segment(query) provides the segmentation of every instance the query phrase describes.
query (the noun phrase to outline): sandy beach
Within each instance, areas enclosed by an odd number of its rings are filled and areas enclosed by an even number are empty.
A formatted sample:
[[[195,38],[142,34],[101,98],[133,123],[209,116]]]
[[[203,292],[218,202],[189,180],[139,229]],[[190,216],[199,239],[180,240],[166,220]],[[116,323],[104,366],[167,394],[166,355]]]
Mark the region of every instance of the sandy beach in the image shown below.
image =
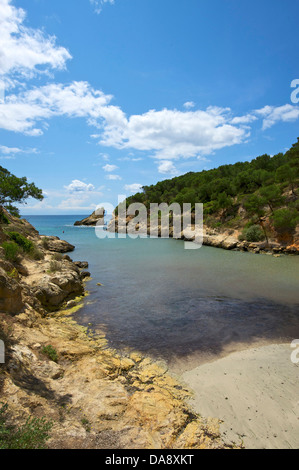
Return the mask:
[[[253,348],[233,353],[223,358],[199,366],[182,374],[183,380],[194,392],[191,404],[195,411],[204,416],[216,417],[222,420],[221,430],[228,442],[242,443],[247,449],[282,449],[299,448],[299,401],[298,388],[299,364],[294,364],[291,360],[292,349],[289,344],[280,344]]]

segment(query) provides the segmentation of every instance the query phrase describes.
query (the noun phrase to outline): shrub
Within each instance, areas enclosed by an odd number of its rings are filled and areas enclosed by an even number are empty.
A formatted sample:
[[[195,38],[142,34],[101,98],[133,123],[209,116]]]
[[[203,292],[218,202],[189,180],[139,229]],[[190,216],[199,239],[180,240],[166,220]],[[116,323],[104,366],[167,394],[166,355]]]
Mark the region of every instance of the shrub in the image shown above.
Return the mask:
[[[33,242],[32,242],[18,232],[8,232],[7,234],[11,240],[15,242],[20,248],[22,248],[25,253],[30,253],[33,249],[34,247]]]
[[[39,250],[35,247],[33,247],[33,248],[29,254],[31,259],[38,261],[44,259],[44,254]]]
[[[53,253],[52,259],[55,261],[59,261],[60,263],[63,259],[63,255],[60,253],[56,253],[54,255]]]
[[[49,239],[46,237],[44,238],[43,238],[41,243],[42,243],[43,248],[47,250],[49,248],[49,244],[48,243]]]
[[[19,274],[16,268],[12,268],[14,269],[12,271],[8,273],[8,276],[14,279],[18,279],[19,278]]]
[[[53,272],[61,271],[62,267],[62,264],[60,262],[53,260],[50,262],[49,272],[55,273]]]
[[[240,237],[238,238],[242,241],[245,240],[249,242],[257,242],[262,241],[265,239],[265,235],[260,227],[256,225],[253,225],[249,227],[244,229]]]
[[[43,354],[47,355],[48,358],[54,362],[58,362],[58,355],[56,350],[50,345],[43,347],[42,352]]]
[[[10,222],[7,216],[0,210],[0,224],[6,224],[6,225],[10,224]]]
[[[18,427],[7,424],[8,414],[7,416],[8,405],[3,403],[0,409],[0,449],[46,449],[46,442],[49,438],[49,433],[53,425],[52,423],[43,418],[39,418],[29,417],[24,425],[18,428]]]
[[[14,262],[17,261],[20,251],[20,247],[14,242],[5,242],[1,245],[4,249],[4,255],[6,260]]]
[[[299,215],[298,211],[294,208],[290,208],[292,209],[280,209],[275,211],[272,216],[273,223],[276,231],[285,232],[290,232],[294,231],[295,228],[299,221]]]

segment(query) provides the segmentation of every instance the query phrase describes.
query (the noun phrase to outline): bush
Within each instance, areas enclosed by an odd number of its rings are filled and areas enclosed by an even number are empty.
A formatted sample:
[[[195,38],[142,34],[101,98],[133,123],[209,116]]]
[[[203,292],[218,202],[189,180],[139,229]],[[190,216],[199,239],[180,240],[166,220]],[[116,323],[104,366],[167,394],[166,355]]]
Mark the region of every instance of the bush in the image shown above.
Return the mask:
[[[62,266],[61,262],[60,262],[53,260],[50,263],[49,272],[56,273],[54,272],[60,271],[62,270]]]
[[[49,346],[45,346],[42,350],[42,353],[46,355],[47,355],[48,358],[54,362],[58,363],[58,355],[56,350],[51,345],[47,345]]]
[[[63,255],[60,253],[56,253],[54,255],[53,253],[52,259],[55,261],[59,261],[60,263],[63,259]]]
[[[0,409],[0,449],[46,449],[46,442],[49,438],[49,433],[53,425],[52,423],[43,418],[39,418],[29,417],[24,425],[18,428],[7,424],[8,415],[7,414],[8,405],[3,403]]]
[[[43,248],[47,250],[49,248],[49,244],[48,243],[49,239],[46,237],[44,238],[43,238],[41,243],[42,243]]]
[[[275,211],[272,216],[273,223],[276,231],[285,232],[292,232],[295,230],[296,226],[299,222],[299,215],[298,211],[294,208],[290,208],[292,209],[280,209]]]
[[[22,248],[25,253],[29,253],[33,250],[34,246],[33,242],[32,242],[18,232],[8,232],[7,234],[11,240],[15,242],[20,248]]]
[[[6,225],[10,224],[10,222],[7,216],[0,210],[0,224],[6,224]]]
[[[257,242],[262,241],[265,239],[265,235],[260,227],[256,225],[253,225],[249,227],[244,229],[240,237],[238,238],[242,241],[245,240],[249,242]]]
[[[29,254],[31,259],[38,261],[44,259],[44,255],[43,252],[42,252],[35,247],[33,247],[33,248]]]
[[[14,262],[17,261],[20,251],[20,247],[14,242],[5,242],[1,245],[4,249],[4,255],[6,260]]]

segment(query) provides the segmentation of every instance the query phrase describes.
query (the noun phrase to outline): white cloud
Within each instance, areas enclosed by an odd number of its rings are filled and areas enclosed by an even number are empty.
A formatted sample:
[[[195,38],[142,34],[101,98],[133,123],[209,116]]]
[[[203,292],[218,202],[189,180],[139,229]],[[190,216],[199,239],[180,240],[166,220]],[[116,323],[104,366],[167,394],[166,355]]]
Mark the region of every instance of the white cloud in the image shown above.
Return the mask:
[[[95,8],[94,9],[95,13],[100,14],[102,11],[103,6],[107,3],[110,4],[114,4],[114,0],[90,0],[91,5]]]
[[[252,114],[246,114],[248,115],[234,117],[230,122],[232,124],[248,124],[257,120],[258,118]]]
[[[287,104],[282,106],[276,107],[270,106],[266,106],[262,109],[256,110],[256,114],[264,118],[263,121],[263,131],[271,127],[280,121],[285,122],[291,122],[297,120],[299,117],[299,106],[294,106],[290,104]]]
[[[124,188],[125,190],[130,192],[133,193],[133,194],[141,191],[143,186],[142,184],[135,183],[133,184],[128,184],[124,186]]]
[[[25,15],[24,9],[13,7],[11,0],[0,0],[0,75],[6,75],[10,73],[17,73],[27,77],[39,72],[51,69],[64,69],[67,60],[71,58],[70,54],[65,48],[56,46],[56,38],[53,36],[47,36],[42,30],[29,28],[24,25]]]
[[[42,123],[41,127],[45,127],[45,121],[56,116],[65,116],[71,118],[79,117],[86,118],[91,125],[95,122],[105,120],[105,126],[112,132],[114,126],[121,126],[125,121],[124,113],[117,107],[108,105],[112,97],[92,88],[87,82],[74,82],[69,85],[55,84],[48,85],[23,92],[17,95],[14,94],[7,96],[5,102],[0,105],[0,128],[7,130],[18,132],[35,136],[41,135],[44,131],[40,128],[35,127],[38,123]]]
[[[190,109],[195,107],[195,103],[192,101],[188,101],[186,102],[185,102],[183,106],[184,106],[185,109]]]
[[[0,146],[0,152],[2,155],[13,156],[17,154],[37,154],[38,152],[39,151],[35,148],[22,149],[15,147],[9,147],[1,145]]]
[[[61,203],[56,207],[60,210],[78,211],[76,212],[84,211],[82,212],[88,211],[93,212],[96,208],[96,204],[92,203],[88,204],[86,200],[86,198],[82,198],[82,196],[78,197],[74,197],[61,201]],[[84,207],[82,204],[85,202],[85,203]]]
[[[121,176],[117,175],[115,175],[109,174],[111,175],[107,175],[106,178],[107,180],[114,181],[118,181],[122,180]]]
[[[119,168],[115,165],[106,164],[106,165],[102,167],[105,172],[112,172],[116,170],[117,169]]]
[[[113,146],[121,149],[128,148],[138,150],[154,152],[153,157],[162,160],[168,160],[193,157],[202,154],[209,154],[216,150],[244,142],[249,134],[247,129],[231,124],[231,111],[227,108],[210,107],[205,110],[183,112],[176,110],[164,109],[160,111],[151,110],[142,115],[133,115],[127,120],[122,122],[120,126],[114,126],[112,131],[109,126],[104,127],[103,137],[101,141],[102,145]]]
[[[159,162],[158,168],[158,172],[162,174],[166,174],[173,175],[177,174],[178,172],[172,161],[168,161],[167,160]]]
[[[64,187],[71,193],[75,193],[79,192],[81,193],[94,191],[95,189],[95,187],[91,184],[87,184],[79,180],[73,180],[72,183]]]

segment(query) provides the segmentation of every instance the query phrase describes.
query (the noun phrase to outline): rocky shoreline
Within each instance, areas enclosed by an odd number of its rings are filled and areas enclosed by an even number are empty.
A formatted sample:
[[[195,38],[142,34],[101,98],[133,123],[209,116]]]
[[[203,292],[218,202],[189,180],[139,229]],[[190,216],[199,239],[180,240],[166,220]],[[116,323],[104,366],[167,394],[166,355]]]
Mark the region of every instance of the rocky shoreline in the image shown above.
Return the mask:
[[[225,442],[220,433],[218,419],[204,419],[192,410],[188,404],[191,394],[178,379],[169,372],[165,363],[156,361],[137,352],[121,353],[108,347],[103,331],[92,332],[76,323],[71,315],[80,308],[86,295],[85,282],[91,274],[84,270],[89,266],[86,262],[73,262],[66,252],[73,251],[75,247],[55,237],[43,237],[26,221],[17,219],[5,213],[10,225],[0,227],[0,242],[9,240],[8,231],[17,231],[34,244],[39,260],[22,254],[13,263],[4,258],[4,249],[0,247],[0,338],[5,344],[5,364],[0,365],[0,402],[7,404],[10,422],[17,425],[23,424],[29,416],[49,419],[53,423],[48,448],[125,449],[170,449],[225,448],[238,447],[240,443]],[[45,353],[50,346],[55,353],[55,359]]]
[[[291,243],[280,243],[277,239],[272,238],[267,242],[254,242],[240,241],[239,237],[242,231],[236,229],[220,230],[213,229],[205,224],[203,227],[203,245],[227,250],[248,252],[266,254],[272,254],[275,256],[280,256],[281,254],[298,255],[299,253],[299,226],[296,232],[294,239]],[[128,223],[132,222],[133,216],[127,216],[125,226],[118,227],[118,217],[116,215],[110,222],[108,228],[109,232],[128,233]],[[184,241],[193,241],[193,234],[194,226],[191,226],[183,232],[182,232],[180,237],[174,237],[172,228],[170,226],[169,237]],[[142,235],[150,235],[150,227],[143,225],[137,224],[136,228]],[[158,230],[159,238],[161,235],[161,225],[158,225]]]

